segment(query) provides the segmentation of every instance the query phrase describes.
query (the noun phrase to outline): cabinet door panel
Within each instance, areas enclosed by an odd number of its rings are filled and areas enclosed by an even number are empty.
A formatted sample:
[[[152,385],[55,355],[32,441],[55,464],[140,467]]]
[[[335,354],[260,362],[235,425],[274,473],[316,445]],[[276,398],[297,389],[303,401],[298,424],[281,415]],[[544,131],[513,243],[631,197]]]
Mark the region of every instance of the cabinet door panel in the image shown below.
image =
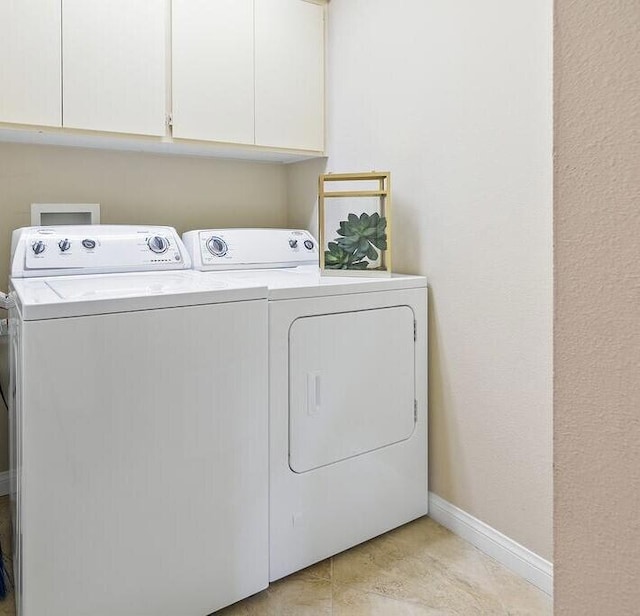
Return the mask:
[[[56,126],[61,126],[61,15],[60,0],[0,0],[0,122]]]
[[[251,144],[254,142],[254,85],[253,0],[172,0],[172,95],[173,137]]]
[[[167,9],[165,0],[62,0],[63,12],[63,125],[66,127],[151,135],[164,135],[166,131],[166,75]]]
[[[256,144],[271,146],[322,151],[324,139],[324,7],[304,0],[255,0],[256,90]]]

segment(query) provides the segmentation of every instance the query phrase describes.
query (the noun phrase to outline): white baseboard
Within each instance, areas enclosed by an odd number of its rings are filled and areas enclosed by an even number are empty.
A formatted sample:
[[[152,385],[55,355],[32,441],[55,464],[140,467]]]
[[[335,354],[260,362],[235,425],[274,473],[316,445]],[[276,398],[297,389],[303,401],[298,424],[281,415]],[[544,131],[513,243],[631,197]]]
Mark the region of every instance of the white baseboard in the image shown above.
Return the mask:
[[[481,521],[429,491],[429,516],[437,522],[493,558],[515,573],[536,586],[549,595],[553,594],[553,564]]]
[[[4,496],[9,494],[10,490],[10,471],[0,472],[0,496]]]

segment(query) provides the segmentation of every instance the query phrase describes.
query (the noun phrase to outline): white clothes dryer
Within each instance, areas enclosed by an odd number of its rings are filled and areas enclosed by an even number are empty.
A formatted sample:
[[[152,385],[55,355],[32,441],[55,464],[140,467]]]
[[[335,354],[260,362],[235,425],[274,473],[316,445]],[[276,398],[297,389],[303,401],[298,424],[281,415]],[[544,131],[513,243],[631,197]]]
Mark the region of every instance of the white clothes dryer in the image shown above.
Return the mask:
[[[11,355],[10,416],[16,598],[18,616],[203,616],[268,586],[267,289],[253,284],[207,279],[188,269],[191,262],[177,233],[169,227],[76,226],[20,229],[13,234],[10,324]]]
[[[192,231],[182,236],[195,268],[209,273],[203,275],[264,284],[269,290],[270,580],[276,580],[427,513],[427,308],[426,281],[424,277],[395,275],[389,278],[333,277],[319,275],[317,242],[307,231],[274,229],[221,229]]]

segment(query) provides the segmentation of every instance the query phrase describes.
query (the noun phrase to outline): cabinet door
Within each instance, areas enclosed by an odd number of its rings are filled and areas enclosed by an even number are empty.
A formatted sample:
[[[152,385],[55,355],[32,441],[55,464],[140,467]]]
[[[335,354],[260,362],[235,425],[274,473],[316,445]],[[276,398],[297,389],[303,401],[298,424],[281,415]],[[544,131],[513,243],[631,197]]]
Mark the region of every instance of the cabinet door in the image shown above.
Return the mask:
[[[56,126],[61,126],[61,65],[60,61],[61,39],[61,15],[60,0],[0,0],[0,122]]]
[[[172,108],[174,137],[250,144],[254,143],[254,47],[253,0],[172,0]]]
[[[150,135],[166,135],[166,80],[167,6],[165,0],[62,0],[63,14],[63,123],[65,127]]]
[[[415,369],[414,314],[408,306],[386,308],[298,318],[289,329],[289,366],[290,382],[289,427],[289,462],[292,472],[301,473],[342,461],[409,438],[414,430]]]
[[[323,151],[324,144],[324,6],[303,0],[255,0],[255,36],[256,54],[255,73],[256,121],[256,144],[277,147]]]

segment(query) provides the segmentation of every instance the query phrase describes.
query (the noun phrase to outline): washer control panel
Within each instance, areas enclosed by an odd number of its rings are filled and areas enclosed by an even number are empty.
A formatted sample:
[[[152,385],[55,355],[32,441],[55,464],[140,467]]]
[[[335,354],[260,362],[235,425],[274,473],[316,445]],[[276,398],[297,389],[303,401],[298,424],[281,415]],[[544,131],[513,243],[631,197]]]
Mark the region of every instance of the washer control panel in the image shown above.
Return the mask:
[[[317,264],[319,255],[316,241],[308,231],[295,229],[209,229],[192,231],[183,234],[183,241],[191,256],[194,268],[205,270],[223,270],[286,267]]]
[[[12,277],[46,276],[62,274],[75,274],[186,269],[190,267],[190,259],[175,229],[170,227],[110,225],[79,225],[73,226],[32,227],[15,230],[12,239]]]

